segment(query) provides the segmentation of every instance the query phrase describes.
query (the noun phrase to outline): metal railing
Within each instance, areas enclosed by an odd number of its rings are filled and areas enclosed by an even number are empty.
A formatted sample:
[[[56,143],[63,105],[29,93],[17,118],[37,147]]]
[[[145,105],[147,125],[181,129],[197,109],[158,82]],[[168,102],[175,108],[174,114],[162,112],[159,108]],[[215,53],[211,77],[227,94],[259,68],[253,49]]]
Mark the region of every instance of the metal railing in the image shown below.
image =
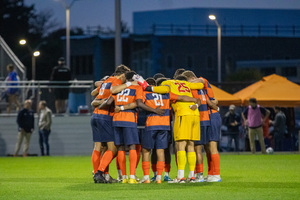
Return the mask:
[[[94,87],[94,81],[90,80],[84,80],[62,81],[42,81],[33,80],[29,81],[0,81],[0,93],[2,94],[7,91],[8,88],[16,88],[20,89],[19,101],[23,102],[29,98],[35,98],[36,102],[39,102],[41,99],[42,90],[46,93],[50,93],[48,89],[63,88],[67,88],[69,89],[69,93],[75,93],[79,91],[80,93],[84,94],[87,101],[86,105],[88,106],[90,112],[91,110],[90,103],[87,102],[91,102],[92,98],[90,94]],[[48,94],[44,96],[49,96],[52,94]],[[29,96],[29,92],[30,94],[31,92],[30,97]],[[10,85],[10,84],[14,84],[15,85]]]

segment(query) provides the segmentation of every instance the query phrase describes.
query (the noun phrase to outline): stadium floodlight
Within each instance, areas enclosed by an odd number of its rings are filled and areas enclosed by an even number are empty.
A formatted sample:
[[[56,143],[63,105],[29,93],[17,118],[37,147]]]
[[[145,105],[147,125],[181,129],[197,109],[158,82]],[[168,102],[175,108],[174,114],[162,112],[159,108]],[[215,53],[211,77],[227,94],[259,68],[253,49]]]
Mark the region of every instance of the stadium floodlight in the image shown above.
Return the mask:
[[[217,43],[218,51],[217,49],[218,57],[218,83],[221,83],[221,26],[219,24],[215,15],[210,15],[208,16],[210,20],[214,21],[217,27],[217,33],[218,31],[217,39]]]
[[[40,53],[39,51],[35,51],[34,53],[33,51],[33,56],[37,57],[38,55],[39,57]]]
[[[34,51],[30,45],[29,45],[25,39],[21,39],[19,42],[20,45],[26,45],[31,55],[32,61],[32,80],[35,80],[36,72],[36,58],[34,58],[40,55],[40,52],[38,51]]]
[[[26,44],[26,40],[25,39],[21,39],[19,42],[20,45],[25,45]]]

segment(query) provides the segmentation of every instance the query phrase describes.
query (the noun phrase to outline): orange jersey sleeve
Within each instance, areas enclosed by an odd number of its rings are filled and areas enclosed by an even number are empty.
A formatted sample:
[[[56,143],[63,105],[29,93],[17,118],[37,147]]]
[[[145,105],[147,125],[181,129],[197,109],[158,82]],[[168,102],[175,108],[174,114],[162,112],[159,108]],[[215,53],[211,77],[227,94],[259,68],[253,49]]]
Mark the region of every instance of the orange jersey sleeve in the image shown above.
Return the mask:
[[[210,121],[209,112],[210,114],[207,104],[206,99],[207,97],[204,92],[204,88],[203,90],[192,90],[192,95],[193,93],[194,98],[197,98],[201,100],[201,104],[198,108],[200,116],[200,126],[210,126]]]

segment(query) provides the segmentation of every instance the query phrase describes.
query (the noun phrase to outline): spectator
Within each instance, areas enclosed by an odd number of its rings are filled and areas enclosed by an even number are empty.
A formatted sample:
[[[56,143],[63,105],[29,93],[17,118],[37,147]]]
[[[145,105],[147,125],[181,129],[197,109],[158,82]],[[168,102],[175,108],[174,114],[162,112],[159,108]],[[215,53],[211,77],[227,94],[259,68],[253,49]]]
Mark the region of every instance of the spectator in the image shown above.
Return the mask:
[[[65,66],[65,60],[62,56],[58,61],[58,66],[54,67],[51,74],[50,81],[67,81],[71,80],[71,74],[70,69]],[[56,113],[65,113],[66,109],[66,102],[68,98],[69,90],[69,88],[55,88],[53,89],[55,100]],[[68,83],[55,83],[52,85],[66,86],[66,87],[71,84]]]
[[[257,102],[255,98],[250,98],[249,101],[249,105],[246,109],[242,114],[242,116],[245,126],[248,126],[248,130],[251,153],[252,151],[253,155],[256,151],[255,142],[255,138],[258,137],[262,153],[265,154],[266,150],[263,135],[263,131],[262,127],[266,120],[269,116],[270,115],[270,111],[269,111],[257,104]]]
[[[271,123],[274,127],[272,134],[274,136],[275,144],[275,151],[282,151],[283,149],[283,144],[284,136],[286,129],[286,118],[285,114],[281,111],[281,108],[276,106],[275,109],[275,117],[274,121],[271,121]]]
[[[44,156],[44,143],[46,147],[46,155],[49,156],[49,144],[48,139],[51,131],[52,117],[52,112],[47,106],[47,105],[46,101],[41,101],[39,104],[39,108],[40,112],[39,117],[39,142],[41,151],[41,155]]]
[[[20,107],[20,104],[18,100],[19,92],[19,88],[9,88],[9,86],[6,92],[7,98],[8,100],[7,113],[9,113],[11,112],[12,104],[15,104],[16,106],[16,111],[19,111]],[[14,69],[14,65],[10,64],[8,66],[7,64],[8,77],[7,75],[6,81],[16,81],[16,82],[20,79],[19,78],[15,70]],[[18,85],[18,83],[9,83],[6,85],[10,86],[14,86]]]
[[[32,101],[30,100],[26,100],[24,103],[24,109],[21,110],[18,114],[17,118],[17,122],[19,130],[17,142],[15,148],[14,157],[16,157],[17,156],[21,145],[23,140],[24,137],[25,139],[25,141],[23,151],[23,157],[26,157],[28,154],[29,145],[30,141],[31,135],[34,129],[34,114],[32,110],[31,109],[32,105]]]
[[[240,116],[238,116],[235,112],[235,107],[234,105],[230,105],[229,107],[229,111],[225,114],[224,123],[225,126],[227,126],[228,132],[228,143],[227,147],[229,151],[231,150],[231,146],[232,140],[234,140],[235,146],[235,151],[239,151],[239,126],[241,125],[241,121]]]

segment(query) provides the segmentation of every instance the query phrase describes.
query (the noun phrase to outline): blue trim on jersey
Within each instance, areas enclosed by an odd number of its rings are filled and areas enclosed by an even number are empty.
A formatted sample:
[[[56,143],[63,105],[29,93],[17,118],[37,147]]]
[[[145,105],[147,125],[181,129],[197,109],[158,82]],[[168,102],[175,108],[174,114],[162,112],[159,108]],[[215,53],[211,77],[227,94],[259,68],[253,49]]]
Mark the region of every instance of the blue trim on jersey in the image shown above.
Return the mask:
[[[170,99],[170,97],[169,93],[164,94],[150,93],[146,93],[146,100],[153,100],[155,98],[154,95],[161,95],[162,97],[162,99]]]
[[[116,127],[128,127],[137,128],[137,123],[135,122],[121,121],[113,121],[113,126]]]
[[[111,84],[111,82],[107,82],[106,84],[105,82],[101,84],[103,85],[100,86],[100,89],[110,89],[111,87],[112,82]]]
[[[145,131],[160,130],[170,130],[170,126],[169,125],[167,126],[160,125],[158,126],[146,126]]]
[[[108,115],[99,114],[93,113],[92,116],[94,118],[108,120],[112,120],[113,117],[109,115],[109,112]]]
[[[147,117],[154,116],[168,116],[171,114],[169,112],[171,111],[168,109],[164,109],[165,113],[163,115],[159,115],[155,113],[151,113],[147,114]]]

